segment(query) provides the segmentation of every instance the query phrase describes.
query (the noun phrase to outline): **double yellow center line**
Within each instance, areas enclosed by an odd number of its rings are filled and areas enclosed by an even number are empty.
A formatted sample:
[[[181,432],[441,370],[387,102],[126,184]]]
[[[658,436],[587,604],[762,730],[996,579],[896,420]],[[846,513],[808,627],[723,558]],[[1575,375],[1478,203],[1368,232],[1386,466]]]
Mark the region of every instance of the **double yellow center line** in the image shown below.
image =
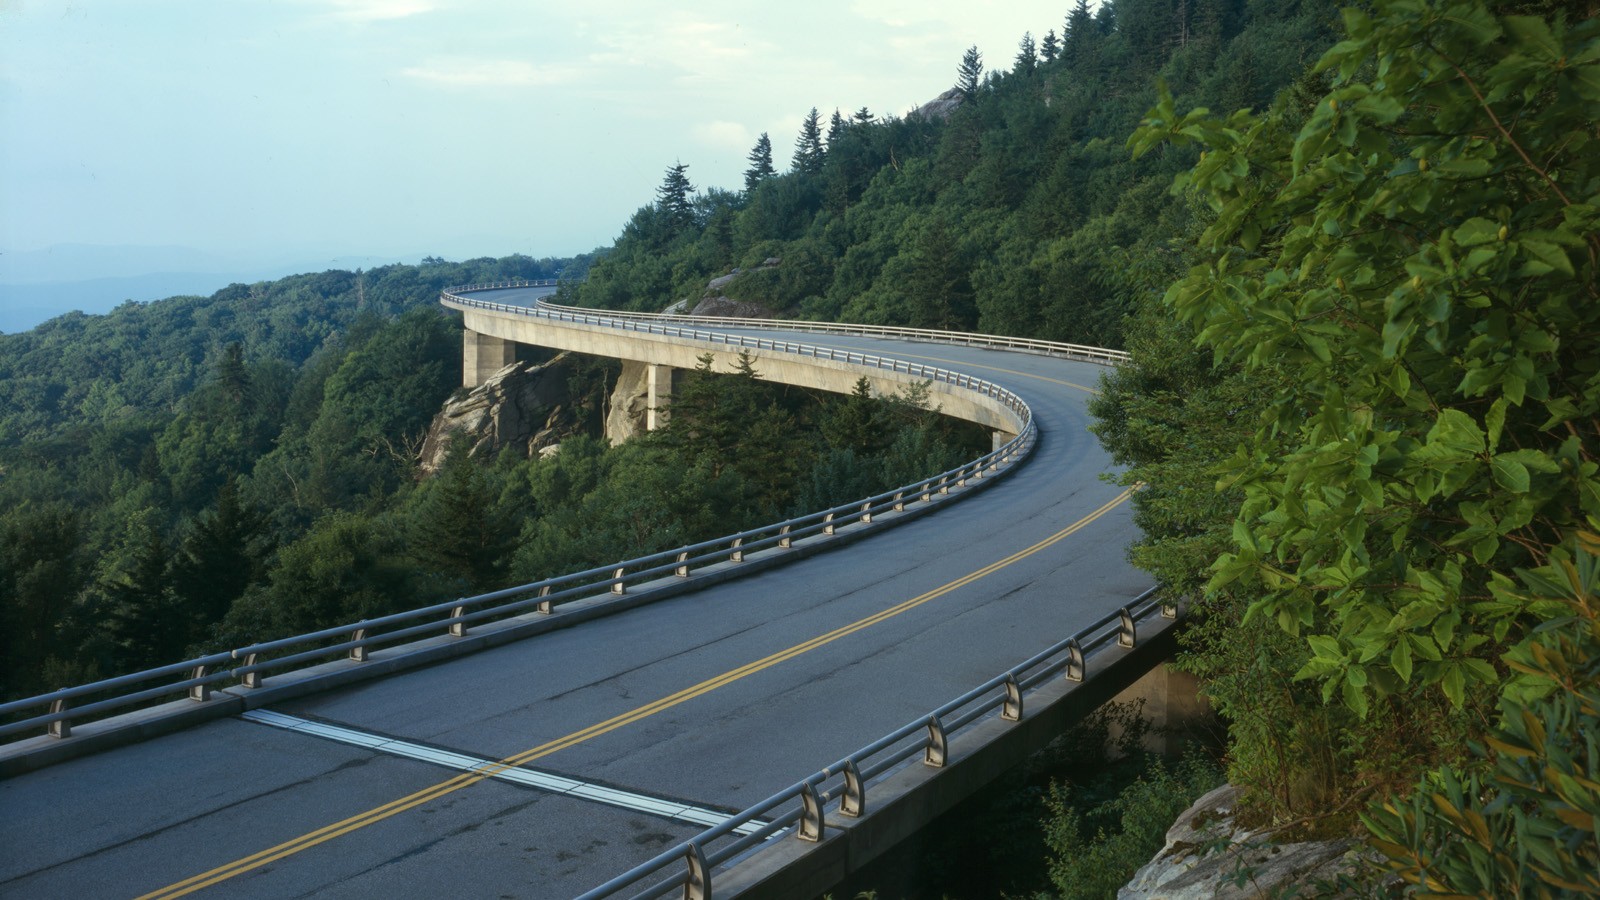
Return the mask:
[[[378,822],[487,779],[511,767],[523,765],[652,716],[899,615],[945,595],[1044,550],[1084,528],[1127,500],[1133,491],[1127,489],[1085,517],[1029,547],[925,593],[847,625],[716,676],[612,718],[416,792],[383,805],[141,896],[138,900],[179,897],[232,878]]]

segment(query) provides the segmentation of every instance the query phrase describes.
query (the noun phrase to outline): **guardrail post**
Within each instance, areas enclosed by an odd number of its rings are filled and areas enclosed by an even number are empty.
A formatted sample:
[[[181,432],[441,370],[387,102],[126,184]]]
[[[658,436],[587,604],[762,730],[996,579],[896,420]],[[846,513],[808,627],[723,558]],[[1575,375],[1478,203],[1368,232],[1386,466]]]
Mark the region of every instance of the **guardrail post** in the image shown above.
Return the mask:
[[[823,521],[824,521],[823,533],[827,535],[831,535],[835,534],[835,527],[833,524],[834,514],[830,512],[831,513],[826,514]]]
[[[710,869],[703,851],[697,843],[691,841],[686,852],[686,859],[688,874],[684,884],[684,900],[711,900],[711,892]]]
[[[456,620],[451,622],[448,631],[449,635],[456,637],[460,637],[465,636],[467,629],[466,623],[459,621],[460,617],[464,615],[465,611],[465,605],[457,605],[451,610],[450,618]]]
[[[947,738],[941,719],[936,715],[931,715],[927,724],[928,736],[924,759],[925,766],[933,767],[943,767],[946,763],[948,752]]]
[[[798,836],[802,841],[817,842],[822,839],[825,827],[823,805],[813,784],[807,781],[802,787],[801,796],[803,810],[799,823]]]
[[[240,682],[243,687],[252,689],[261,687],[261,676],[260,672],[253,669],[244,673]],[[248,669],[256,665],[258,661],[258,653],[251,653],[246,655],[244,663],[244,667]]]
[[[540,589],[537,596],[541,598],[539,603],[535,607],[537,613],[548,615],[553,614],[553,601],[548,599],[551,589],[551,585],[546,585]]]
[[[853,818],[858,818],[865,814],[864,784],[858,768],[853,759],[847,759],[844,770],[845,792],[840,802],[840,813],[845,816]]]
[[[188,688],[187,695],[189,699],[199,702],[210,700],[211,691],[209,683],[194,684]],[[203,679],[209,674],[209,666],[200,665],[193,668],[190,672],[189,679]]]
[[[904,491],[895,492],[894,499],[893,510],[896,511],[903,511],[905,507],[904,500]]]
[[[675,576],[685,578],[690,577],[690,568],[687,562],[689,555],[688,551],[681,551],[676,558],[677,565],[674,570]]]
[[[1161,615],[1163,618],[1176,619],[1179,612],[1178,605],[1175,603],[1163,603],[1161,609]]]
[[[789,536],[791,528],[788,524],[781,527],[779,532],[780,536],[778,546],[783,549],[788,549],[792,547],[792,542]]]
[[[1023,714],[1023,699],[1020,685],[1013,674],[1008,674],[1005,683],[1006,698],[1001,713],[1002,718],[1009,721],[1021,721]]]
[[[363,644],[350,648],[348,656],[351,661],[364,662],[368,660],[368,652],[366,646]],[[365,641],[367,628],[363,627],[358,627],[352,631],[350,638],[351,642],[361,641]]]
[[[931,490],[933,483],[930,481],[924,483],[920,499],[924,502],[931,502],[932,494]]]
[[[1085,661],[1082,648],[1077,639],[1075,638],[1069,641],[1067,649],[1068,655],[1068,663],[1066,669],[1066,679],[1081,683],[1085,677]]]
[[[611,593],[619,595],[624,594],[626,590],[623,580],[625,573],[625,568],[619,566],[613,573],[612,579],[615,581],[611,586]]]
[[[861,514],[860,521],[863,523],[871,523],[872,519],[871,506],[871,502],[864,502],[861,507]]]
[[[1122,607],[1119,611],[1120,625],[1118,635],[1118,643],[1121,648],[1132,648],[1136,646],[1136,623],[1127,607]]]
[[[50,737],[64,739],[71,736],[71,724],[69,719],[63,718],[52,722],[47,725],[47,732]],[[59,698],[50,704],[49,715],[59,715],[65,713],[68,707],[68,702],[66,698]]]
[[[744,561],[744,554],[742,550],[742,538],[735,538],[731,546],[730,562],[738,563]]]
[[[938,492],[942,495],[946,495],[949,493],[948,476],[944,476],[939,479],[938,486]]]

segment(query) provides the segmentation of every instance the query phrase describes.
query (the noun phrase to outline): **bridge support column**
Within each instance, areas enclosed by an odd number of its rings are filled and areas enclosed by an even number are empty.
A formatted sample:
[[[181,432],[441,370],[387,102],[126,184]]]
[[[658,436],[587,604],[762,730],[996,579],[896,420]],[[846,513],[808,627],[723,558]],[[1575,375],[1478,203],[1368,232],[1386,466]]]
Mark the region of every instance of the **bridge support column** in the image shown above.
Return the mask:
[[[516,343],[511,341],[468,330],[463,331],[463,387],[472,388],[481,384],[501,369],[516,361]]]
[[[649,364],[647,368],[647,394],[646,431],[653,431],[663,427],[669,419],[674,386],[674,368],[665,365]]]
[[[1168,663],[1163,663],[1149,671],[1114,699],[1119,702],[1144,701],[1142,715],[1150,727],[1144,738],[1145,750],[1173,757],[1181,752],[1190,733],[1210,720],[1211,713],[1208,701],[1199,692],[1198,679],[1192,674],[1176,670]]]

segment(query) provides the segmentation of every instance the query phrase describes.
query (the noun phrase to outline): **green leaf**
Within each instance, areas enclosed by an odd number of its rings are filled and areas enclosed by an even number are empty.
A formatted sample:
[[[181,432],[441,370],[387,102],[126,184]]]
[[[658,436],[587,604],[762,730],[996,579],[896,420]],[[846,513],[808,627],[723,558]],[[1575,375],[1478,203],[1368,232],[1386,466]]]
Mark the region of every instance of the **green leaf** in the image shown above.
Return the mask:
[[[1364,719],[1368,712],[1368,702],[1364,690],[1347,679],[1342,683],[1342,694],[1345,705],[1349,708],[1360,718]]]
[[[1498,232],[1500,225],[1483,217],[1475,217],[1468,220],[1454,230],[1454,238],[1457,244],[1464,247],[1468,247],[1498,241]]]
[[[1557,244],[1534,240],[1523,240],[1516,243],[1532,259],[1522,267],[1530,274],[1538,275],[1558,270],[1571,278],[1576,275],[1571,261],[1566,252]]]
[[[1552,33],[1544,19],[1531,16],[1507,16],[1504,20],[1505,26],[1523,49],[1533,50],[1547,61],[1555,61],[1562,57],[1562,49],[1560,43]]]
[[[1390,662],[1392,667],[1405,683],[1409,683],[1413,669],[1413,661],[1409,641],[1403,638],[1395,646],[1391,653]]]
[[[1488,446],[1491,450],[1499,444],[1509,403],[1506,398],[1502,397],[1495,400],[1485,417],[1485,425],[1487,429],[1487,438]]]
[[[1484,432],[1468,414],[1460,410],[1454,408],[1442,410],[1435,424],[1427,436],[1427,442],[1471,453],[1480,453],[1484,451],[1486,444]]]
[[[1465,696],[1465,677],[1462,667],[1457,664],[1450,664],[1446,669],[1440,683],[1442,690],[1455,708],[1460,709],[1464,706]]]
[[[1530,480],[1527,468],[1520,463],[1505,456],[1497,456],[1492,460],[1491,467],[1496,484],[1502,488],[1515,493],[1526,493],[1530,486]]]

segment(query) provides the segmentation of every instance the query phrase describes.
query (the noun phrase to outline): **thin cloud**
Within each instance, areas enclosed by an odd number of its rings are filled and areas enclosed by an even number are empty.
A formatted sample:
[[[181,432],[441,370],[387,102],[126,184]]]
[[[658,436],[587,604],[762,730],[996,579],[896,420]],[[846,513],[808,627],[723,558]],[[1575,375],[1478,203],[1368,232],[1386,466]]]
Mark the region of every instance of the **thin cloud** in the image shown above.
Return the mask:
[[[433,11],[439,7],[431,0],[320,0],[323,6],[329,7],[329,14],[332,18],[355,22],[370,22],[401,19]]]
[[[519,87],[551,85],[573,81],[576,75],[572,70],[563,68],[541,67],[519,60],[460,60],[433,61],[422,66],[406,68],[401,73],[407,77],[436,84],[459,87]]]
[[[694,137],[702,143],[715,148],[743,152],[752,147],[756,139],[745,126],[739,123],[719,120],[696,125],[693,130]]]

